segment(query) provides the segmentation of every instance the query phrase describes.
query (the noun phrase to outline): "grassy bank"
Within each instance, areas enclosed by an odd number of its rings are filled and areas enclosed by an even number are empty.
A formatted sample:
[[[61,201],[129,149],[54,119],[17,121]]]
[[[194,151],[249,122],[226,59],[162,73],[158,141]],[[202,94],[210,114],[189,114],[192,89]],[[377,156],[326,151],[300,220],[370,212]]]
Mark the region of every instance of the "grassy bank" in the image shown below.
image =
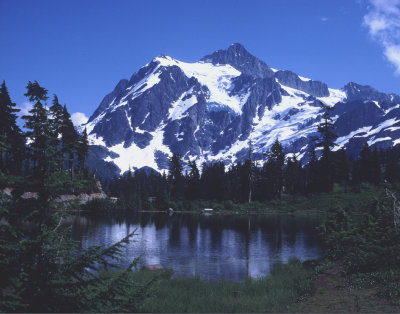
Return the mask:
[[[265,202],[239,203],[235,203],[231,201],[224,201],[220,202],[205,200],[184,200],[170,201],[164,207],[160,207],[150,204],[147,209],[126,207],[123,202],[119,201],[114,203],[109,200],[94,200],[82,206],[82,210],[93,211],[161,211],[165,211],[169,208],[183,212],[200,212],[206,208],[212,208],[214,213],[253,213],[257,214],[274,213],[281,213],[299,215],[319,214],[328,212],[340,208],[345,208],[353,212],[359,212],[370,204],[375,198],[381,198],[384,192],[384,187],[380,186],[375,186],[367,184],[351,188],[352,189],[337,185],[333,191],[329,193],[312,194],[305,196],[284,194],[281,200],[272,200]]]
[[[270,276],[257,279],[248,278],[242,283],[227,281],[208,282],[195,278],[171,278],[171,272],[163,271],[158,273],[146,271],[133,272],[127,277],[139,287],[144,287],[151,281],[150,288],[139,303],[131,304],[125,303],[124,311],[135,311],[155,313],[193,313],[197,312],[210,313],[294,312],[317,313],[347,312],[396,313],[400,311],[399,305],[387,298],[381,296],[373,281],[366,286],[365,282],[360,284],[361,277],[348,276],[346,269],[342,264],[325,260],[320,262],[302,263],[296,260],[291,260],[288,264],[276,265]],[[137,292],[138,288],[126,292],[127,296]],[[116,276],[117,273],[109,272],[106,276]]]
[[[152,283],[148,296],[141,305],[139,310],[143,312],[247,312],[286,312],[296,308],[296,304],[313,293],[312,276],[314,272],[312,268],[306,267],[297,260],[291,260],[288,264],[276,266],[270,275],[259,279],[247,279],[242,283],[226,281],[207,282],[196,278],[170,278],[171,274],[167,271],[156,274],[152,272],[144,271],[130,273],[131,279],[140,285],[150,282],[156,275],[157,279]],[[126,308],[127,312],[132,309]]]

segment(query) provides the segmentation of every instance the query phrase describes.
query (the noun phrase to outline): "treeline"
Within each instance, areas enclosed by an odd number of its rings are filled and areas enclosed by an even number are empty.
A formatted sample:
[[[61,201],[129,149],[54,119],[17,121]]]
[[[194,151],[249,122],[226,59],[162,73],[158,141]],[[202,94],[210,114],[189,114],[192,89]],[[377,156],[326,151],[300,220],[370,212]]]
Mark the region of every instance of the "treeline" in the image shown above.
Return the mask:
[[[76,133],[69,114],[65,106],[61,106],[55,95],[50,109],[46,107],[47,91],[36,82],[28,82],[26,95],[34,107],[24,116],[26,132],[22,132],[16,123],[18,110],[10,98],[4,82],[1,87],[0,98],[0,184],[0,188],[12,187],[11,195],[0,190],[0,312],[31,312],[35,313],[60,312],[116,312],[131,311],[140,312],[140,306],[147,295],[149,283],[140,285],[132,280],[131,269],[137,264],[137,259],[133,260],[127,269],[116,272],[100,272],[99,264],[110,270],[118,259],[123,258],[123,249],[133,235],[132,233],[110,247],[95,246],[83,249],[71,237],[71,228],[66,227],[66,213],[62,211],[54,211],[53,199],[64,192],[76,192],[80,189],[89,189],[94,180],[85,180],[85,171],[84,164],[88,150],[86,131],[81,136]],[[21,197],[22,192],[35,191],[37,197],[27,198]]]
[[[302,195],[332,191],[335,183],[340,184],[347,188],[356,188],[363,182],[367,182],[377,185],[383,182],[395,183],[400,181],[400,147],[394,147],[385,151],[372,150],[366,142],[356,160],[349,156],[344,149],[335,150],[335,141],[334,127],[329,113],[331,108],[321,104],[323,111],[323,118],[318,128],[320,134],[320,138],[310,152],[308,164],[302,164],[294,154],[286,155],[280,142],[277,139],[265,155],[265,161],[252,162],[251,142],[249,146],[249,158],[243,162],[232,165],[227,169],[223,162],[203,163],[200,168],[195,161],[190,161],[186,164],[179,155],[175,154],[169,159],[169,172],[162,175],[155,172],[137,170],[133,175],[131,171],[121,177],[113,180],[107,184],[110,193],[121,200],[127,208],[140,209],[165,208],[170,201],[185,200],[206,200],[219,202],[232,201],[239,203],[256,201],[263,202],[274,199],[281,199],[283,194]]]
[[[88,172],[84,167],[89,147],[86,128],[81,136],[75,129],[66,105],[62,106],[56,95],[53,96],[52,105],[47,108],[48,91],[36,82],[27,83],[25,95],[33,105],[27,114],[23,116],[25,132],[17,125],[17,114],[20,110],[11,100],[5,82],[2,83],[0,91],[0,185],[5,188],[10,182],[10,177],[15,176],[31,177],[30,188],[41,182],[35,182],[44,175],[50,176],[57,172],[59,175],[67,173],[72,181],[76,175],[80,178],[88,176]]]

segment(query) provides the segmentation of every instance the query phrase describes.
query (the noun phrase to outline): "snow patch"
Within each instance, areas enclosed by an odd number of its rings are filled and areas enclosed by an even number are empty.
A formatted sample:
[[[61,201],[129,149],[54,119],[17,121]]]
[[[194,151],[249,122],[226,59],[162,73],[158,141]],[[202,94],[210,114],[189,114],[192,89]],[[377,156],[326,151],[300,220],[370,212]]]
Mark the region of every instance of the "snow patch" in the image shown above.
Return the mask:
[[[390,137],[385,137],[383,138],[372,139],[368,141],[368,145],[371,146],[377,142],[391,140],[393,139]]]
[[[169,169],[162,169],[158,168],[157,164],[154,157],[154,154],[156,150],[162,151],[168,155],[171,155],[169,148],[163,144],[164,133],[163,129],[165,125],[161,125],[153,132],[149,132],[153,137],[148,146],[142,149],[137,146],[133,143],[129,148],[125,148],[123,143],[118,144],[113,146],[108,149],[111,151],[116,153],[120,156],[116,158],[107,157],[104,161],[112,161],[121,169],[121,174],[133,167],[142,168],[140,167],[148,166],[159,171],[167,170]],[[135,132],[140,133],[144,133],[144,131],[136,127]]]
[[[345,92],[341,90],[328,88],[329,94],[329,96],[325,97],[318,97],[317,99],[321,101],[327,105],[331,107],[333,107],[336,103],[344,101],[347,97]]]
[[[211,63],[202,62],[192,63],[181,62],[170,57],[159,57],[155,59],[160,63],[160,66],[178,66],[188,78],[195,77],[202,85],[207,86],[209,93],[207,96],[207,101],[223,104],[229,107],[238,114],[240,114],[242,107],[247,99],[246,97],[241,97],[237,95],[230,95],[230,92],[233,87],[232,80],[241,75],[241,72],[230,65],[215,65]]]
[[[169,110],[168,120],[169,119],[176,120],[184,117],[184,113],[191,107],[197,103],[197,99],[196,95],[192,95],[191,92],[192,94],[193,89],[188,90],[190,91],[185,92],[180,96],[178,100],[174,102]]]

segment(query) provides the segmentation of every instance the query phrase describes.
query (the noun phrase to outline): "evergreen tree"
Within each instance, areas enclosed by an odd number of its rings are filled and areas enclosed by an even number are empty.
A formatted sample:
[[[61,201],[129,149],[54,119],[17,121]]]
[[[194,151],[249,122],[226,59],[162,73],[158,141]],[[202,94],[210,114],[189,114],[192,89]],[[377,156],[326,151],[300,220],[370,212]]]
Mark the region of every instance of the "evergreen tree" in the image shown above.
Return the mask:
[[[375,148],[373,152],[372,151],[371,163],[372,161],[371,174],[371,182],[376,185],[377,185],[380,183],[381,179],[381,164],[380,160],[379,153],[376,148]]]
[[[331,148],[335,146],[334,140],[338,137],[333,132],[334,126],[333,121],[330,114],[333,108],[326,105],[320,101],[320,103],[322,110],[322,122],[318,126],[318,131],[321,135],[321,140],[317,145],[322,148],[322,154],[321,159],[319,163],[320,176],[319,180],[320,191],[327,192],[332,190],[334,181],[334,171],[332,158],[331,153]]]
[[[200,173],[195,161],[189,161],[188,167],[189,166],[190,167],[190,171],[188,175],[188,179],[187,180],[188,186],[187,190],[188,198],[192,200],[198,199],[200,195]]]
[[[266,187],[266,194],[272,196],[272,198],[281,198],[283,186],[283,169],[284,165],[285,157],[281,143],[277,139],[271,147],[270,151],[267,154],[267,160],[263,167],[263,175],[265,179]]]
[[[74,161],[76,150],[77,143],[78,139],[78,135],[76,131],[72,122],[71,117],[65,105],[64,104],[63,111],[63,119],[61,131],[62,139],[62,151],[65,156],[68,163],[68,168],[71,175],[72,180],[74,176]]]
[[[52,145],[54,149],[57,153],[56,160],[57,158],[57,168],[62,171],[63,165],[63,153],[61,149],[61,141],[63,121],[63,106],[59,102],[58,98],[54,93],[53,101],[53,105],[49,108],[50,116],[50,129],[51,133]]]
[[[347,184],[349,180],[349,174],[350,170],[349,161],[346,155],[344,148],[343,148],[335,152],[332,153],[332,157],[334,166],[334,178],[335,182]]]
[[[287,163],[285,170],[284,176],[285,180],[284,181],[286,189],[287,192],[291,194],[302,192],[303,188],[302,175],[302,169],[300,164],[297,159],[296,155],[293,155],[293,157],[288,158]]]
[[[89,149],[89,145],[86,127],[80,137],[79,135],[79,139],[77,145],[77,154],[78,166],[81,172],[84,168],[84,165],[88,155]]]
[[[253,189],[254,173],[254,166],[252,160],[252,143],[250,139],[249,141],[249,156],[247,164],[246,162],[248,169],[248,173],[249,181],[248,185],[249,187],[248,202],[250,205],[252,198]]]
[[[358,163],[358,180],[361,182],[372,182],[372,175],[371,171],[373,162],[372,159],[372,153],[370,148],[367,142],[363,145],[361,152],[360,150],[360,157]]]
[[[317,168],[319,167],[318,160],[316,154],[315,148],[316,147],[312,146],[310,152],[310,160],[306,168],[308,173],[306,187],[308,192],[317,192],[318,190],[319,169]]]
[[[51,119],[50,118],[51,126],[51,131],[55,134],[57,138],[60,138],[62,134],[62,129],[64,118],[64,111],[63,107],[59,102],[57,95],[54,94],[53,101],[52,100],[53,105],[49,108]]]
[[[184,186],[183,165],[181,160],[181,156],[175,153],[170,157],[169,162],[169,172],[168,179],[171,184],[172,188],[171,190],[172,198],[176,199],[180,198],[184,196]]]
[[[29,98],[29,102],[34,102],[33,108],[29,112],[30,115],[25,115],[22,117],[25,121],[25,127],[30,131],[26,131],[26,135],[31,142],[29,146],[30,151],[33,164],[34,172],[43,172],[49,170],[45,168],[50,164],[48,162],[54,152],[50,144],[51,135],[47,109],[42,103],[47,100],[47,90],[40,86],[37,81],[33,83],[29,81],[27,87],[27,93],[24,94]]]
[[[202,189],[203,191],[203,196],[205,199],[212,200],[221,201],[225,199],[227,194],[227,187],[225,175],[225,166],[223,162],[216,162],[208,165],[204,163],[203,166],[201,178]],[[248,174],[247,172],[246,180],[248,181]],[[245,191],[246,195],[248,190]]]
[[[6,171],[13,173],[17,173],[21,171],[24,152],[25,147],[24,138],[20,129],[16,123],[17,115],[15,114],[21,110],[16,108],[16,104],[11,101],[5,82],[3,80],[0,90],[0,171]]]

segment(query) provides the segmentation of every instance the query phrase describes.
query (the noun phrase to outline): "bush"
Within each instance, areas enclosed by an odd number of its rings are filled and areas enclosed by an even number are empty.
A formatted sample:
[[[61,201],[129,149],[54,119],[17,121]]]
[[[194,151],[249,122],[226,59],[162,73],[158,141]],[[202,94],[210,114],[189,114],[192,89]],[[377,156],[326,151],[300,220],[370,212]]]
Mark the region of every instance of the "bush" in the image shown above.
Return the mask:
[[[122,210],[122,209],[119,204],[114,202],[109,199],[105,199],[95,198],[82,205],[81,208],[83,210],[95,212],[104,212]]]
[[[400,296],[400,228],[394,226],[393,215],[392,200],[386,197],[382,202],[375,201],[360,215],[351,215],[348,210],[340,209],[335,210],[330,214],[329,218],[320,229],[322,238],[328,250],[328,257],[333,260],[341,260],[346,268],[347,274],[351,275],[354,280],[355,284],[369,285],[372,283],[380,287],[380,295],[390,298],[394,300]]]
[[[158,281],[154,283],[151,298],[144,302],[142,309],[145,312],[210,312],[215,313],[220,312],[224,313],[243,312],[287,312],[292,310],[297,302],[312,294],[314,289],[312,281],[313,270],[305,267],[297,260],[290,260],[288,264],[276,265],[270,276],[255,279],[247,278],[243,283],[219,280],[214,282],[203,281],[198,278],[171,278],[167,276],[160,275]],[[141,281],[154,275],[147,272],[136,272],[136,281]]]

